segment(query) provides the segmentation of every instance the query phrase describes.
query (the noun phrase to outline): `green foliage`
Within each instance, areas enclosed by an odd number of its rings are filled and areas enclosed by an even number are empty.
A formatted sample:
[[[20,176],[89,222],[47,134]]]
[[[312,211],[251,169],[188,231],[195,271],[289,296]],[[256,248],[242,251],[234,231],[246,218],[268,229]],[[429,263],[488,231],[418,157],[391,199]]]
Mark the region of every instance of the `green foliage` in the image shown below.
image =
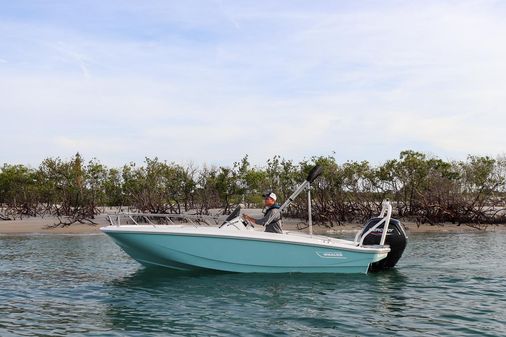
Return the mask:
[[[124,203],[143,212],[157,213],[178,212],[187,211],[194,206],[194,194],[197,182],[194,177],[195,170],[190,167],[183,167],[174,163],[160,162],[157,158],[151,159],[146,157],[144,166],[138,167],[132,163],[124,166],[122,170],[121,179],[120,178],[119,172],[114,172],[114,177],[109,178],[116,181],[117,186],[112,197],[108,200]],[[109,191],[114,186],[109,186]]]
[[[281,204],[305,178],[314,165],[324,166],[323,174],[313,185],[313,197],[314,219],[330,226],[350,221],[362,221],[378,212],[383,199],[390,199],[398,216],[422,222],[436,223],[448,221],[463,223],[506,222],[506,159],[475,156],[469,156],[466,161],[450,162],[415,151],[401,151],[399,158],[386,161],[383,165],[373,166],[367,161],[350,161],[339,164],[333,156],[313,157],[297,163],[277,155],[267,160],[265,167],[252,166],[247,155],[231,166],[195,168],[191,165],[182,165],[148,158],[139,166],[132,162],[120,168],[108,168],[96,160],[85,162],[78,153],[68,160],[57,158],[47,158],[35,169],[20,165],[3,164],[0,170],[0,215],[9,217],[51,214],[83,222],[94,218],[99,206],[125,206],[143,212],[159,213],[195,211],[204,214],[210,210],[220,208],[227,212],[236,204],[245,203],[247,207],[262,207],[263,201],[262,194],[269,190],[275,191]],[[287,210],[288,216],[307,217],[307,199],[301,196]]]
[[[106,192],[104,188],[104,182],[107,178],[108,169],[97,161],[93,160],[85,164],[78,152],[74,157],[67,161],[57,158],[49,158],[44,160],[39,167],[37,174],[39,178],[38,191],[41,198],[46,205],[44,212],[57,216],[60,220],[59,225],[68,225],[75,222],[87,222],[91,223],[95,215],[99,213],[98,206],[106,204]]]
[[[4,164],[0,170],[0,204],[4,204],[10,211],[9,214],[14,215],[36,215],[34,209],[36,209],[39,202],[38,189],[39,183],[36,171],[22,165],[12,165]]]

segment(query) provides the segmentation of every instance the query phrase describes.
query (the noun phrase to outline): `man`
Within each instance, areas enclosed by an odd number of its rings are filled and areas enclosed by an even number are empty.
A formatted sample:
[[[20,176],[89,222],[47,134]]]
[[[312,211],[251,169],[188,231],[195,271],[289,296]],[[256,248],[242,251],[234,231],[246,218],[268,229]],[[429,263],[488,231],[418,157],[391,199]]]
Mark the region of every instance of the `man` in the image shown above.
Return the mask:
[[[281,215],[280,207],[276,202],[277,197],[275,193],[271,192],[263,195],[264,199],[264,205],[266,209],[264,213],[264,217],[260,219],[256,219],[243,213],[243,217],[247,220],[255,224],[259,224],[265,226],[265,232],[282,233]]]

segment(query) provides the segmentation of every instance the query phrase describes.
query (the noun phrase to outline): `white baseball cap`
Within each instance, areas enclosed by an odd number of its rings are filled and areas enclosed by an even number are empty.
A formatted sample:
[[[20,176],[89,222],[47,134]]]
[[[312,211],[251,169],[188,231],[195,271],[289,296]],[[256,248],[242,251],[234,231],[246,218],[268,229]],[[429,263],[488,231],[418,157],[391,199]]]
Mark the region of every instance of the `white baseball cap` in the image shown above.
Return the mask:
[[[277,199],[277,197],[275,193],[271,192],[267,193],[262,196],[265,198],[272,198],[275,202]]]

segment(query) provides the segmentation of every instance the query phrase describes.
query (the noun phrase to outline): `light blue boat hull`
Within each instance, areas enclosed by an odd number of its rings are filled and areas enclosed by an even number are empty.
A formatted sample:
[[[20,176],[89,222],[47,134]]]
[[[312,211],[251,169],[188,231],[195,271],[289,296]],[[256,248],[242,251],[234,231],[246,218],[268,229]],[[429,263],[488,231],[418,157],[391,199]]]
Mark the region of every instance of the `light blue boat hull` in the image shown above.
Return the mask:
[[[208,270],[249,273],[366,273],[370,263],[377,261],[385,257],[385,254],[310,245],[306,244],[255,239],[184,234],[135,233],[127,232],[106,232],[122,249],[134,259],[146,266],[160,266],[184,271]]]

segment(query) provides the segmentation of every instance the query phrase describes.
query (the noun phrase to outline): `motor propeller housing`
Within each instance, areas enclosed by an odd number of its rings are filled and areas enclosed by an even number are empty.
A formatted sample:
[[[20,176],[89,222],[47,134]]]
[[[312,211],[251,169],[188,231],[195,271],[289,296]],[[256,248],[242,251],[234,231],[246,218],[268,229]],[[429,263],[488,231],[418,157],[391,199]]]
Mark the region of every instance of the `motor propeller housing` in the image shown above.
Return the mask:
[[[389,222],[387,236],[386,234],[385,244],[390,246],[391,251],[388,253],[387,257],[377,262],[370,264],[369,271],[373,272],[390,269],[394,267],[402,256],[407,244],[407,235],[400,221],[396,219],[391,218]],[[379,245],[385,224],[381,224],[374,230],[363,239],[363,245]],[[362,233],[365,233],[382,219],[381,217],[376,217],[368,220],[364,226]]]

